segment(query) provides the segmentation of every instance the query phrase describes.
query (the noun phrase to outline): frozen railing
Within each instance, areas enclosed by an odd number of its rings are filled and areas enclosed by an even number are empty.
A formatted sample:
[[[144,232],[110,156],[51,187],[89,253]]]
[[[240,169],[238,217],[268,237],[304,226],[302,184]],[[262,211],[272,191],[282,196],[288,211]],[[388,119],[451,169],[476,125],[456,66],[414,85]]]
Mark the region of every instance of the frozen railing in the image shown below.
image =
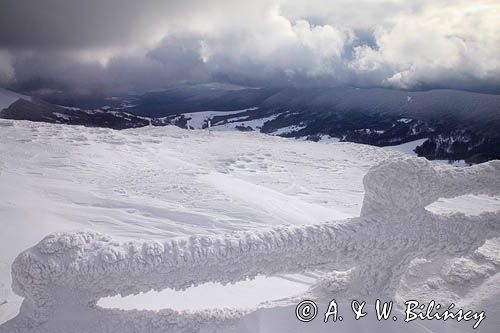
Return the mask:
[[[1,332],[193,332],[202,326],[208,329],[231,324],[245,313],[238,310],[217,310],[188,313],[166,309],[161,311],[125,311],[99,308],[95,305],[100,298],[119,294],[126,295],[168,288],[181,289],[207,282],[233,283],[259,274],[268,275],[303,272],[325,264],[334,271],[349,271],[348,278],[338,285],[337,293],[357,297],[392,297],[411,259],[420,257],[432,259],[437,253],[458,256],[470,254],[490,238],[500,235],[500,213],[494,212],[472,217],[459,214],[451,216],[437,216],[424,209],[440,197],[452,197],[468,194],[498,195],[500,187],[500,161],[495,161],[467,168],[436,169],[426,160],[414,158],[387,161],[371,169],[364,179],[365,195],[360,218],[307,226],[285,226],[254,232],[233,233],[223,236],[195,236],[179,240],[133,242],[119,243],[107,236],[93,232],[61,233],[50,235],[34,247],[20,254],[12,265],[13,291],[25,298],[19,315],[0,327]]]

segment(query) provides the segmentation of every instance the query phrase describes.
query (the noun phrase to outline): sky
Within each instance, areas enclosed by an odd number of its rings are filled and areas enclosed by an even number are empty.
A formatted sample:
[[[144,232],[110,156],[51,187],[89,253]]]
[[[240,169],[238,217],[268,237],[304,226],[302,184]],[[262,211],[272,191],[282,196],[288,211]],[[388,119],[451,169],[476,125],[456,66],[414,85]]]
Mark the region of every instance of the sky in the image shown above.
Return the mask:
[[[254,0],[250,1],[230,0],[85,0],[0,0],[0,86],[41,95],[56,92],[83,94],[105,93],[110,94],[151,91],[185,83],[221,82],[249,86],[275,86],[302,85],[376,87],[412,90],[442,88],[500,92],[500,0]]]

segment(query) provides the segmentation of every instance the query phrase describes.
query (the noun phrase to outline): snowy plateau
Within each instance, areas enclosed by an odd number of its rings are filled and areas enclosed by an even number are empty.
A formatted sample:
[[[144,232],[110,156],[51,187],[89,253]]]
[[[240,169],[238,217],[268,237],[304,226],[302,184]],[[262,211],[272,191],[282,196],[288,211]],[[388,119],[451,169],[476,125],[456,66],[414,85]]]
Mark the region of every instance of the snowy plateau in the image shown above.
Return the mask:
[[[322,332],[498,332],[500,322],[500,162],[492,161],[470,167],[457,167],[412,156],[407,144],[398,150],[345,142],[314,142],[276,137],[254,132],[188,130],[170,126],[117,130],[0,119],[0,332],[239,332],[243,333]],[[473,331],[471,322],[439,321],[377,321],[374,315],[357,322],[350,313],[349,301],[356,297],[371,304],[377,297],[403,305],[404,300],[434,301],[485,313],[486,319]],[[295,306],[303,299],[314,299],[321,305],[334,297],[343,305],[345,321],[325,324],[320,316],[308,324],[295,319]]]

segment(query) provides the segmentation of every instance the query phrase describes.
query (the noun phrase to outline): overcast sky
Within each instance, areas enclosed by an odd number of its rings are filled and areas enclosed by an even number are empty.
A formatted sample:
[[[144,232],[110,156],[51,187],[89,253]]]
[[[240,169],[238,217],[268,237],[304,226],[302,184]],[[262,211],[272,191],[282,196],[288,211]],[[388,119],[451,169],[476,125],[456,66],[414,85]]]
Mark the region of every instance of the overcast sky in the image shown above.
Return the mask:
[[[455,88],[482,91],[500,91],[500,0],[255,0],[249,1],[223,0],[0,0],[0,86],[42,93],[56,90],[81,93],[107,92],[112,93],[138,92],[162,88],[177,84],[218,81],[251,86],[284,85],[347,85],[365,87],[388,87],[401,89]]]

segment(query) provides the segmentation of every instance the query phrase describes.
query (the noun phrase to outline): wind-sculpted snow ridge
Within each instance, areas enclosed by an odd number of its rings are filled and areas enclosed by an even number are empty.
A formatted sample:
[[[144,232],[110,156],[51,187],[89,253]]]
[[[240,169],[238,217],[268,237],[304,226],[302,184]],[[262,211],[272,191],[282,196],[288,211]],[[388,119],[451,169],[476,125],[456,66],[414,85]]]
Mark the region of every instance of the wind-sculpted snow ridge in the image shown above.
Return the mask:
[[[48,236],[37,245],[19,255],[12,266],[13,290],[25,300],[18,316],[0,327],[0,332],[210,332],[226,325],[231,326],[249,310],[215,310],[198,312],[158,311],[125,311],[99,308],[95,305],[100,298],[119,294],[123,296],[168,288],[181,289],[207,282],[234,283],[260,274],[269,275],[303,272],[326,264],[333,271],[349,272],[341,276],[334,274],[318,283],[310,292],[317,298],[333,292],[351,297],[389,297],[393,295],[410,262],[416,258],[430,259],[443,253],[458,256],[471,254],[487,240],[500,235],[500,213],[485,213],[473,217],[457,214],[450,216],[437,216],[424,208],[441,197],[453,197],[469,193],[498,195],[500,190],[500,161],[494,161],[468,168],[436,169],[425,159],[410,158],[389,160],[371,169],[364,178],[365,194],[362,212],[359,218],[308,226],[283,226],[256,232],[235,233],[224,236],[202,236],[156,242],[152,241],[119,243],[107,236],[93,232],[59,233]]]

